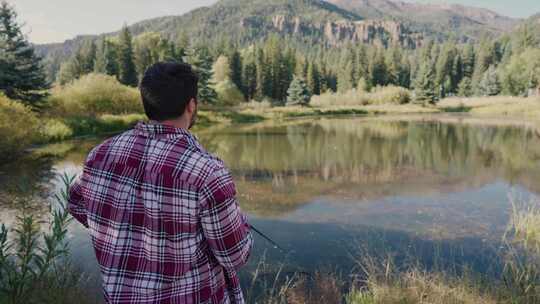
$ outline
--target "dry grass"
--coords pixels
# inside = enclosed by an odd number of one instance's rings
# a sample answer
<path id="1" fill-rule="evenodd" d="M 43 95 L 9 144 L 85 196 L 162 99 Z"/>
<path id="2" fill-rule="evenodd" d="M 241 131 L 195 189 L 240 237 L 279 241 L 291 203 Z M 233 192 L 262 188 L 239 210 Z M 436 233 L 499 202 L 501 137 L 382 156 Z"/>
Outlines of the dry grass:
<path id="1" fill-rule="evenodd" d="M 365 92 L 361 90 L 351 90 L 345 93 L 325 93 L 318 96 L 313 96 L 310 104 L 313 106 L 318 107 L 362 105 L 394 104 L 405 104 L 411 102 L 411 95 L 410 91 L 404 88 L 393 86 L 386 87 L 380 87 L 374 88 L 372 92 Z"/>
<path id="2" fill-rule="evenodd" d="M 449 279 L 440 274 L 433 274 L 417 271 L 419 270 L 412 270 L 399 275 L 399 278 L 388 282 L 382 282 L 376 278 L 370 278 L 368 282 L 368 289 L 363 291 L 361 290 L 353 290 L 347 297 L 347 304 L 415 304 L 419 303 L 456 304 L 496 304 L 497 302 L 489 297 L 481 294 L 474 286 L 474 284 L 469 284 L 465 281 Z"/>
<path id="3" fill-rule="evenodd" d="M 513 203 L 513 211 L 510 223 L 509 229 L 513 235 L 514 240 L 521 243 L 529 250 L 532 250 L 540 254 L 540 207 L 536 204 L 532 203 L 520 206 L 518 203 Z"/>
<path id="4" fill-rule="evenodd" d="M 496 97 L 461 98 L 448 98 L 438 103 L 436 107 L 443 111 L 462 110 L 471 114 L 476 115 L 507 116 L 518 117 L 524 117 L 534 119 L 540 119 L 540 98 L 526 98 L 518 97 L 498 96 Z"/>

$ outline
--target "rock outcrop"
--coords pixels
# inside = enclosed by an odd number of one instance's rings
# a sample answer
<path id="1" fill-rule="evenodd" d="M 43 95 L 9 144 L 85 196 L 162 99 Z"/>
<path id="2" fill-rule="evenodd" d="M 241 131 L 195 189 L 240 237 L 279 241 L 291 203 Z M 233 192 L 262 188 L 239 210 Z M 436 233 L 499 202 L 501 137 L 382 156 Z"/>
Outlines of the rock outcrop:
<path id="1" fill-rule="evenodd" d="M 387 46 L 393 44 L 397 44 L 403 47 L 410 48 L 415 48 L 421 45 L 422 41 L 422 35 L 411 32 L 402 24 L 396 21 L 374 20 L 351 21 L 347 20 L 335 21 L 329 21 L 321 23 L 304 21 L 298 16 L 275 15 L 271 19 L 271 24 L 266 26 L 267 30 L 275 31 L 286 34 L 299 35 L 311 35 L 316 34 L 324 40 L 328 44 L 334 46 L 348 42 L 358 42 L 382 45 Z M 243 19 L 241 23 L 242 27 L 261 27 L 262 19 L 255 20 L 251 19 Z"/>

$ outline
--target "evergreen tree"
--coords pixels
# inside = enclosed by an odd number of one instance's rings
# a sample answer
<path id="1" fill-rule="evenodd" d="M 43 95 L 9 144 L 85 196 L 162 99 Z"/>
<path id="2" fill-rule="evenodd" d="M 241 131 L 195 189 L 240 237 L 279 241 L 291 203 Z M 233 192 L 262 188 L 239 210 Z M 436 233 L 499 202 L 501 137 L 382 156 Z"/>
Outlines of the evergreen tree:
<path id="1" fill-rule="evenodd" d="M 189 62 L 197 73 L 199 77 L 198 88 L 198 100 L 203 103 L 210 104 L 216 103 L 217 99 L 217 94 L 213 87 L 214 83 L 212 82 L 213 74 L 212 68 L 213 60 L 207 47 L 201 46 L 192 49 L 189 55 Z"/>
<path id="2" fill-rule="evenodd" d="M 501 87 L 495 66 L 490 66 L 484 74 L 481 80 L 477 89 L 477 94 L 483 96 L 493 96 L 498 95 L 501 91 Z"/>
<path id="3" fill-rule="evenodd" d="M 495 43 L 489 40 L 485 40 L 481 42 L 481 43 L 476 56 L 475 68 L 472 79 L 474 84 L 479 84 L 479 83 L 487 70 L 491 65 L 497 64 L 497 56 Z"/>
<path id="4" fill-rule="evenodd" d="M 175 45 L 174 44 L 169 42 L 169 40 L 162 37 L 160 37 L 160 39 L 158 43 L 158 61 L 167 62 L 177 62 L 177 58 Z"/>
<path id="5" fill-rule="evenodd" d="M 308 67 L 307 78 L 307 83 L 310 90 L 314 95 L 320 95 L 321 91 L 320 82 L 320 75 L 319 70 L 316 64 L 314 63 L 310 63 Z"/>
<path id="6" fill-rule="evenodd" d="M 356 62 L 357 66 L 355 70 L 356 74 L 353 78 L 358 81 L 362 78 L 366 79 L 369 75 L 368 76 L 369 70 L 369 61 L 366 47 L 364 44 L 360 44 L 357 49 L 356 54 Z"/>
<path id="7" fill-rule="evenodd" d="M 400 84 L 401 73 L 402 67 L 401 65 L 402 61 L 402 54 L 399 46 L 394 45 L 387 50 L 385 61 L 386 69 L 386 84 L 396 85 Z"/>
<path id="8" fill-rule="evenodd" d="M 88 74 L 93 72 L 97 54 L 97 50 L 95 42 L 91 40 L 85 43 L 80 51 L 82 69 L 82 73 L 84 74 Z"/>
<path id="9" fill-rule="evenodd" d="M 471 44 L 467 44 L 463 50 L 462 61 L 463 77 L 465 77 L 472 78 L 473 76 L 475 64 L 475 55 L 474 46 Z"/>
<path id="10" fill-rule="evenodd" d="M 370 62 L 370 83 L 374 86 L 384 86 L 388 84 L 388 72 L 384 56 L 383 51 L 375 48 L 372 59 Z"/>
<path id="11" fill-rule="evenodd" d="M 244 90 L 244 94 L 247 100 L 252 100 L 255 98 L 257 89 L 257 66 L 254 60 L 252 59 L 247 61 L 246 61 L 243 67 L 242 74 L 242 86 Z"/>
<path id="12" fill-rule="evenodd" d="M 229 56 L 230 72 L 232 82 L 246 95 L 245 89 L 243 87 L 242 78 L 243 66 L 242 62 L 242 58 L 239 51 L 235 48 Z"/>
<path id="13" fill-rule="evenodd" d="M 436 89 L 435 78 L 434 72 L 429 62 L 424 62 L 421 66 L 416 80 L 415 87 L 415 96 L 416 101 L 423 103 L 435 103 L 437 99 Z"/>
<path id="14" fill-rule="evenodd" d="M 303 78 L 295 76 L 288 89 L 287 94 L 287 105 L 304 105 L 302 106 L 308 105 L 311 97 L 311 94 L 305 81 Z"/>
<path id="15" fill-rule="evenodd" d="M 263 49 L 259 48 L 255 51 L 256 60 L 255 58 L 256 70 L 256 84 L 257 82 L 255 98 L 258 100 L 262 100 L 266 95 L 266 97 L 271 96 L 271 74 L 270 67 L 266 63 L 265 55 Z"/>
<path id="16" fill-rule="evenodd" d="M 60 85 L 64 85 L 69 83 L 81 77 L 84 73 L 84 66 L 83 59 L 80 52 L 76 52 L 68 61 L 63 63 L 61 66 L 57 76 L 57 80 Z"/>
<path id="17" fill-rule="evenodd" d="M 341 93 L 344 93 L 354 88 L 353 77 L 353 69 L 352 64 L 347 64 L 343 66 L 342 66 L 338 72 L 337 77 L 337 91 Z"/>
<path id="18" fill-rule="evenodd" d="M 339 66 L 339 70 L 337 76 L 337 88 L 338 92 L 346 92 L 354 88 L 356 84 L 355 81 L 355 74 L 356 54 L 349 48 L 345 48 L 342 52 Z"/>
<path id="19" fill-rule="evenodd" d="M 469 97 L 473 95 L 473 90 L 471 78 L 467 77 L 464 77 L 460 83 L 458 87 L 458 96 L 467 97 Z"/>
<path id="20" fill-rule="evenodd" d="M 26 40 L 21 30 L 21 26 L 17 22 L 17 15 L 14 9 L 7 2 L 3 1 L 0 4 L 0 52 L 2 60 L 0 66 L 0 92 L 2 92 L 8 97 L 16 100 L 20 100 L 24 103 L 36 106 L 38 102 L 46 96 L 45 90 L 49 89 L 49 84 L 45 72 L 41 63 L 41 59 L 36 54 L 30 43 Z"/>
<path id="21" fill-rule="evenodd" d="M 119 81 L 125 85 L 134 86 L 138 85 L 137 73 L 136 68 L 134 61 L 134 53 L 133 49 L 132 36 L 127 26 L 124 26 L 120 34 L 119 41 L 118 49 L 118 53 Z"/>

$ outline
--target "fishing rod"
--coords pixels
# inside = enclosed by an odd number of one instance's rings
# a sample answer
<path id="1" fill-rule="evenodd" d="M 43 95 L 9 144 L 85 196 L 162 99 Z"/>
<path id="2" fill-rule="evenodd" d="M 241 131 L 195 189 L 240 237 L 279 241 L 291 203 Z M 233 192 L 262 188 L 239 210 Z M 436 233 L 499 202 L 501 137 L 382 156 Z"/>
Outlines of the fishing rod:
<path id="1" fill-rule="evenodd" d="M 250 225 L 250 228 L 270 243 L 272 244 L 275 249 L 279 249 L 281 252 L 285 253 L 289 253 L 291 252 L 284 249 L 269 237 L 267 236 L 252 225 Z"/>

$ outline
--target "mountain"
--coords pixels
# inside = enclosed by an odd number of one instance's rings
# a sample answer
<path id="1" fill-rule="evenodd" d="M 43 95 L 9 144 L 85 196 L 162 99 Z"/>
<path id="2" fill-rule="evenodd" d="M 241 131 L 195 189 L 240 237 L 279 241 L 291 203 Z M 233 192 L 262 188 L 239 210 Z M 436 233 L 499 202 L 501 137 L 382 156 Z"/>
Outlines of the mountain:
<path id="1" fill-rule="evenodd" d="M 366 19 L 385 19 L 390 18 L 407 24 L 413 30 L 421 32 L 427 36 L 431 36 L 443 39 L 449 36 L 454 36 L 459 38 L 464 41 L 472 39 L 475 40 L 485 34 L 497 36 L 514 28 L 521 20 L 503 16 L 487 9 L 466 6 L 455 4 L 427 4 L 388 0 L 326 0 L 337 6 L 355 13 Z"/>
<path id="2" fill-rule="evenodd" d="M 180 16 L 168 16 L 141 21 L 129 27 L 134 35 L 150 32 L 156 32 L 172 40 L 178 40 L 184 32 L 193 42 L 217 43 L 229 40 L 244 46 L 262 40 L 270 34 L 275 33 L 288 38 L 290 43 L 310 47 L 317 45 L 334 47 L 347 42 L 362 42 L 383 45 L 398 44 L 406 48 L 416 48 L 427 38 L 445 39 L 450 36 L 459 37 L 463 41 L 477 39 L 486 33 L 495 37 L 515 26 L 519 20 L 501 16 L 489 10 L 455 5 L 437 5 L 417 4 L 385 0 L 222 0 L 209 7 L 202 7 Z M 62 43 L 42 45 L 36 46 L 38 53 L 46 59 L 49 75 L 55 75 L 61 64 L 65 60 L 86 41 L 115 36 L 118 32 L 92 36 L 80 36 Z"/>
<path id="3" fill-rule="evenodd" d="M 263 39 L 273 32 L 289 38 L 291 42 L 311 46 L 316 44 L 321 45 L 335 46 L 349 41 L 356 42 L 377 43 L 383 45 L 395 42 L 410 48 L 416 47 L 421 38 L 400 23 L 390 20 L 365 20 L 357 14 L 325 1 L 315 0 L 222 0 L 211 6 L 199 8 L 180 16 L 168 16 L 142 21 L 129 27 L 134 36 L 146 32 L 157 32 L 170 39 L 177 40 L 183 32 L 194 42 L 217 42 L 225 38 L 244 46 Z M 104 37 L 115 36 L 117 32 L 93 36 L 80 36 L 62 43 L 40 45 L 36 46 L 38 53 L 46 59 L 49 75 L 54 75 L 60 65 L 64 61 L 87 40 L 94 40 Z"/>

